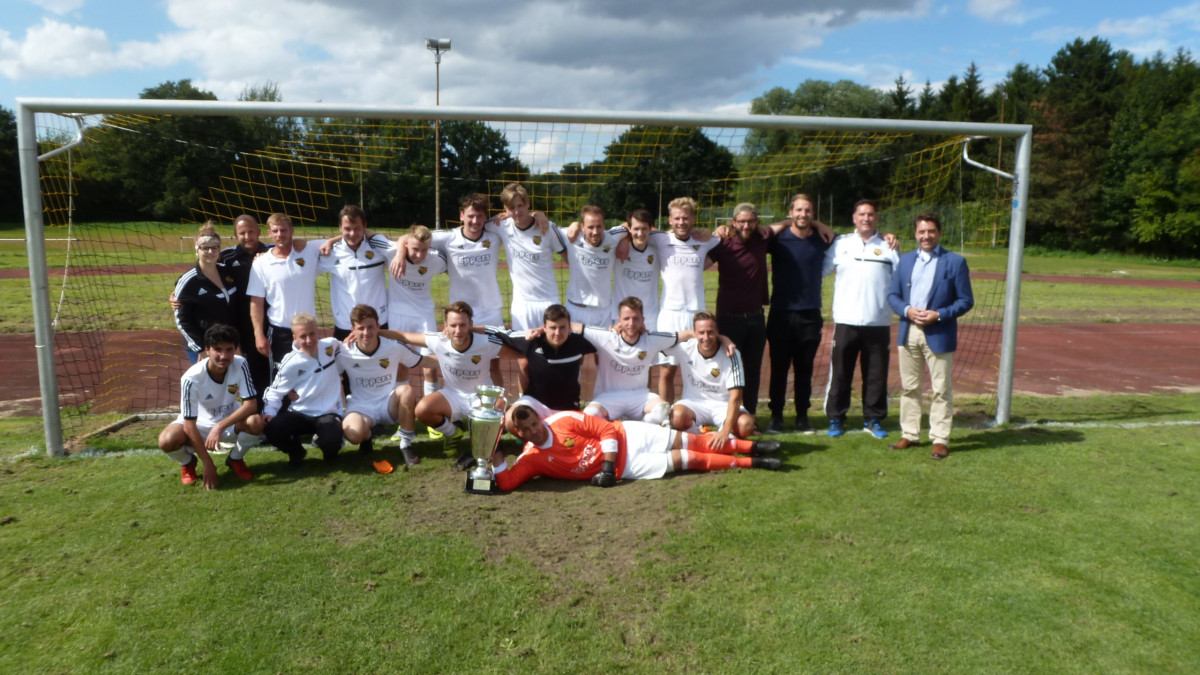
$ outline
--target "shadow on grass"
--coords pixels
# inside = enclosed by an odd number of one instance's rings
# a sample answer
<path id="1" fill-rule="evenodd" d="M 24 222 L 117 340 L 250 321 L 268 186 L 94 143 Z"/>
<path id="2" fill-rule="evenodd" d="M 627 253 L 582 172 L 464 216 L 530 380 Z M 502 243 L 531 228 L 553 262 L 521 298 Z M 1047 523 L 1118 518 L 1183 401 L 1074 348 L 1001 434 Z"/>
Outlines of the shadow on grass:
<path id="1" fill-rule="evenodd" d="M 1043 445 L 1081 443 L 1087 440 L 1083 432 L 1071 429 L 1026 428 L 994 431 L 976 431 L 953 435 L 950 442 L 951 454 L 1017 448 L 1024 445 Z"/>

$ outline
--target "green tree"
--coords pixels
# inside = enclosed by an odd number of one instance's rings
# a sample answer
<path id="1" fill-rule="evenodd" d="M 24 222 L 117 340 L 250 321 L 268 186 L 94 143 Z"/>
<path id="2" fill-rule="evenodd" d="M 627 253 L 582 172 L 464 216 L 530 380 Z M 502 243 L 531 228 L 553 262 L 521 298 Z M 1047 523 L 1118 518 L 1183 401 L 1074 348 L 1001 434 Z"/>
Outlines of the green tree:
<path id="1" fill-rule="evenodd" d="M 1079 38 L 1058 51 L 1045 71 L 1046 85 L 1044 99 L 1037 105 L 1035 146 L 1030 201 L 1030 241 L 1055 247 L 1094 250 L 1107 244 L 1105 234 L 1095 223 L 1100 200 L 1100 178 L 1105 164 L 1113 121 L 1122 106 L 1130 61 L 1127 52 L 1113 50 L 1108 42 L 1097 37 L 1086 42 Z"/>
<path id="2" fill-rule="evenodd" d="M 19 163 L 16 119 L 14 112 L 0 106 L 0 220 L 9 221 L 21 220 L 23 214 Z"/>
<path id="3" fill-rule="evenodd" d="M 680 129 L 657 127 L 632 126 L 607 147 L 600 169 L 609 177 L 592 195 L 592 200 L 609 214 L 624 214 L 637 208 L 646 208 L 653 213 L 659 212 L 659 204 L 681 196 L 690 196 L 697 199 L 702 210 L 723 204 L 728 198 L 731 180 L 736 177 L 733 155 L 729 150 L 718 145 L 696 128 Z"/>
<path id="4" fill-rule="evenodd" d="M 889 100 L 891 104 L 893 116 L 902 119 L 910 117 L 914 107 L 914 102 L 912 96 L 912 90 L 901 74 L 894 82 L 895 88 L 889 93 Z"/>
<path id="5" fill-rule="evenodd" d="M 108 125 L 108 117 L 101 123 L 108 132 L 93 135 L 92 140 L 84 149 L 79 167 L 81 178 L 79 202 L 89 217 L 126 219 L 138 217 L 161 220 L 184 220 L 208 193 L 209 186 L 216 185 L 240 151 L 248 148 L 243 124 L 231 117 L 164 115 L 135 126 L 129 132 L 127 123 L 118 122 Z M 143 91 L 139 98 L 152 99 L 216 100 L 216 96 L 193 86 L 189 79 L 176 82 L 167 82 Z"/>

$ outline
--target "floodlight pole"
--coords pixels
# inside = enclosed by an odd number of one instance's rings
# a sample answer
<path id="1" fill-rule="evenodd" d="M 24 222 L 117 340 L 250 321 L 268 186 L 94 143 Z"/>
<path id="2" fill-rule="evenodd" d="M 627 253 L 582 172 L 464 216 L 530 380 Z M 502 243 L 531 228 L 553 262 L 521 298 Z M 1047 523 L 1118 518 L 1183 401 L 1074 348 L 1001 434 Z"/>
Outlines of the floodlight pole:
<path id="1" fill-rule="evenodd" d="M 426 48 L 434 52 L 435 60 L 435 106 L 440 106 L 440 64 L 442 51 L 451 51 L 451 40 L 447 38 L 442 39 L 426 38 Z M 440 214 L 440 118 L 435 120 L 435 229 L 441 229 L 442 225 Z"/>

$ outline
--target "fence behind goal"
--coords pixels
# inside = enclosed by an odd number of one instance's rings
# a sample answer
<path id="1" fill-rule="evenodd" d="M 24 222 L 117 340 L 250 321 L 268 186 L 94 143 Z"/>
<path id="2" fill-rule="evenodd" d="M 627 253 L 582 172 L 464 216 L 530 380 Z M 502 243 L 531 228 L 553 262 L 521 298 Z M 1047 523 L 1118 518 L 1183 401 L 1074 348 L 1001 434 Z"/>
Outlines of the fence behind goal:
<path id="1" fill-rule="evenodd" d="M 697 227 L 711 228 L 727 222 L 738 202 L 755 203 L 765 223 L 786 217 L 791 195 L 805 191 L 817 202 L 818 218 L 846 232 L 854 197 L 874 198 L 881 202 L 880 230 L 897 234 L 906 249 L 913 246 L 912 216 L 923 211 L 938 211 L 943 221 L 943 245 L 968 254 L 1010 244 L 1010 226 L 1024 218 L 1017 185 L 998 181 L 993 193 L 964 198 L 963 184 L 965 144 L 980 136 L 1022 137 L 1027 126 L 745 116 L 730 118 L 643 113 L 583 114 L 560 111 L 442 108 L 434 109 L 175 101 L 53 101 L 18 102 L 36 131 L 37 175 L 41 204 L 26 221 L 42 219 L 47 227 L 44 246 L 52 281 L 46 290 L 62 436 L 72 438 L 131 414 L 173 413 L 178 407 L 179 379 L 187 363 L 167 300 L 177 277 L 196 261 L 189 241 L 202 221 L 214 220 L 226 246 L 233 244 L 232 219 L 247 212 L 263 223 L 271 212 L 288 212 L 297 226 L 297 237 L 322 239 L 337 233 L 336 211 L 346 204 L 363 204 L 371 228 L 394 238 L 414 223 L 456 227 L 457 201 L 468 192 L 484 193 L 499 212 L 499 191 L 510 182 L 521 182 L 530 193 L 532 206 L 562 225 L 578 219 L 580 206 L 598 202 L 614 225 L 633 207 L 646 207 L 665 228 L 667 202 L 682 195 L 698 201 Z M 178 222 L 96 222 L 96 189 L 89 189 L 89 161 L 129 137 L 222 161 L 220 177 L 185 186 L 187 215 Z M 963 320 L 954 376 L 957 390 L 992 396 L 1003 418 L 1012 379 L 1000 370 L 1003 323 L 1011 290 L 1002 280 L 975 278 L 976 306 Z M 246 121 L 268 119 L 280 133 L 261 147 L 213 147 L 211 139 L 188 135 L 179 120 L 198 113 Z M 441 223 L 434 223 L 433 151 L 434 119 L 442 119 Z M 332 329 L 325 281 L 320 281 L 318 319 L 324 328 Z M 828 340 L 814 374 L 813 392 L 825 389 Z M 716 304 L 716 272 L 709 271 L 708 309 Z M 504 268 L 498 277 L 508 305 L 511 285 Z M 825 313 L 828 330 L 832 278 L 825 285 Z M 568 270 L 558 265 L 560 294 L 565 290 Z M 440 308 L 445 302 L 445 280 L 434 291 Z M 1022 237 L 1017 232 L 1011 238 L 1018 258 Z M 764 410 L 768 377 L 764 373 L 761 395 Z M 38 222 L 30 236 L 42 236 Z"/>

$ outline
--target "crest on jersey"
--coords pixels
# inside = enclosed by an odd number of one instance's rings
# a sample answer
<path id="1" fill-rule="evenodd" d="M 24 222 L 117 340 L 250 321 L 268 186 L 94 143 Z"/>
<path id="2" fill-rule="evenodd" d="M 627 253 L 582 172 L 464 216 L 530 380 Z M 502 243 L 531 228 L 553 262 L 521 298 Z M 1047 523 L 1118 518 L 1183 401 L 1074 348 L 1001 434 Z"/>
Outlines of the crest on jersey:
<path id="1" fill-rule="evenodd" d="M 301 258 L 296 259 L 296 264 L 301 267 L 305 267 L 305 259 Z"/>
<path id="2" fill-rule="evenodd" d="M 482 247 L 485 248 L 490 248 L 491 244 L 491 240 L 484 240 L 482 243 Z"/>
<path id="3" fill-rule="evenodd" d="M 237 386 L 236 384 L 232 384 L 227 386 L 227 391 L 231 394 L 236 394 L 237 392 Z"/>
<path id="4" fill-rule="evenodd" d="M 718 377 L 720 374 L 720 369 L 715 367 L 711 369 L 710 374 L 714 377 Z"/>
<path id="5" fill-rule="evenodd" d="M 233 283 L 235 279 L 231 276 L 226 276 L 224 279 L 226 283 Z"/>
<path id="6" fill-rule="evenodd" d="M 427 274 L 428 268 L 423 266 L 418 268 L 418 273 L 419 275 L 423 275 Z"/>
<path id="7" fill-rule="evenodd" d="M 532 239 L 533 243 L 536 245 L 540 245 L 542 242 L 542 237 L 539 235 L 535 235 Z"/>
<path id="8" fill-rule="evenodd" d="M 637 355 L 638 359 L 644 360 L 647 356 L 647 352 L 645 351 L 639 351 Z"/>
<path id="9" fill-rule="evenodd" d="M 481 356 L 479 355 L 475 355 L 471 357 L 471 362 L 475 364 L 479 364 L 481 360 Z"/>
<path id="10" fill-rule="evenodd" d="M 876 256 L 880 256 L 882 254 L 882 250 L 877 248 L 873 250 L 873 254 Z"/>
<path id="11" fill-rule="evenodd" d="M 382 358 L 379 362 L 382 368 L 388 368 L 390 363 L 390 360 L 386 358 Z"/>
<path id="12" fill-rule="evenodd" d="M 698 252 L 700 245 L 696 244 L 697 245 L 692 245 L 693 250 Z"/>
<path id="13" fill-rule="evenodd" d="M 563 442 L 564 447 L 570 448 L 575 445 L 575 439 L 571 438 L 566 438 Z"/>
<path id="14" fill-rule="evenodd" d="M 603 247 L 602 251 L 606 254 L 610 252 L 611 248 L 610 246 L 605 246 L 607 247 Z"/>
<path id="15" fill-rule="evenodd" d="M 367 251 L 365 254 L 365 258 L 369 260 L 374 259 L 375 255 L 373 251 Z"/>
<path id="16" fill-rule="evenodd" d="M 327 356 L 332 356 L 334 351 L 334 347 L 332 345 L 325 347 L 325 352 Z"/>
<path id="17" fill-rule="evenodd" d="M 655 256 L 651 255 L 647 257 L 647 263 L 649 264 L 653 264 L 654 262 L 654 257 Z"/>

